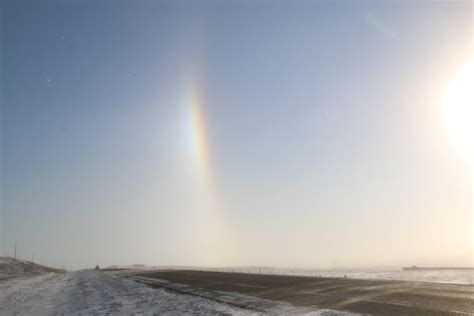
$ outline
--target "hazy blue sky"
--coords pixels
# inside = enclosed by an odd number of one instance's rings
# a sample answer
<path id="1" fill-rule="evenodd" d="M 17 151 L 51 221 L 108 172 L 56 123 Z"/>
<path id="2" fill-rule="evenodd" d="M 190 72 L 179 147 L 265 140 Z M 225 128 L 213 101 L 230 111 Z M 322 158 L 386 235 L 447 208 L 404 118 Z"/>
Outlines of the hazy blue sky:
<path id="1" fill-rule="evenodd" d="M 440 118 L 439 99 L 458 71 L 472 58 L 472 2 L 333 2 L 235 1 L 224 3 L 203 2 L 21 1 L 1 1 L 2 189 L 0 251 L 11 255 L 16 240 L 20 256 L 71 268 L 118 263 L 311 266 L 322 267 L 367 265 L 430 264 L 472 264 L 472 178 L 469 163 L 453 148 Z M 196 119 L 190 108 L 197 102 L 191 90 L 197 90 L 207 146 L 196 150 Z M 207 169 L 199 165 L 199 150 L 207 152 Z M 214 201 L 212 213 L 202 196 L 208 194 Z"/>

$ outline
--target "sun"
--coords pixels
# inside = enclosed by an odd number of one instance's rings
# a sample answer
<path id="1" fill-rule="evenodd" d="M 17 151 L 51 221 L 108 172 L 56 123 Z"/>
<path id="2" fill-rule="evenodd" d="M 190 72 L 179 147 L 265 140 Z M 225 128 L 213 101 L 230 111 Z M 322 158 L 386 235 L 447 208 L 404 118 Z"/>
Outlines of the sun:
<path id="1" fill-rule="evenodd" d="M 441 107 L 442 111 L 442 117 L 446 126 L 451 139 L 457 148 L 468 160 L 473 168 L 474 166 L 474 59 L 467 63 L 454 79 L 448 89 L 443 98 Z"/>

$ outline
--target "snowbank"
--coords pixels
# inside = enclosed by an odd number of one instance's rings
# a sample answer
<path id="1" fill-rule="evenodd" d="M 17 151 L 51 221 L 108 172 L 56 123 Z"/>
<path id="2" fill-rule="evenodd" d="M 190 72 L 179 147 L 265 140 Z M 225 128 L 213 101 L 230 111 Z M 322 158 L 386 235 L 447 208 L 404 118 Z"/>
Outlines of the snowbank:
<path id="1" fill-rule="evenodd" d="M 57 273 L 64 273 L 64 270 L 47 267 L 33 263 L 28 261 L 16 259 L 9 257 L 0 257 L 0 281 L 7 279 L 18 277 L 27 277 L 39 275 L 41 274 L 54 272 Z"/>

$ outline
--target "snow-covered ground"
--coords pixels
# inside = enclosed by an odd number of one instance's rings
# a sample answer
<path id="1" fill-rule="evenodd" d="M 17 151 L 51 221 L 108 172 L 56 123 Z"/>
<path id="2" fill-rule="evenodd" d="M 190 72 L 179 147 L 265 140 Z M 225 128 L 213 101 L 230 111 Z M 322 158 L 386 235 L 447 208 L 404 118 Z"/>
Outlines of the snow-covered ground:
<path id="1" fill-rule="evenodd" d="M 58 272 L 62 270 L 56 269 L 43 266 L 33 263 L 28 261 L 15 259 L 10 257 L 0 257 L 0 281 L 10 278 L 18 277 L 33 276 L 47 272 Z"/>
<path id="2" fill-rule="evenodd" d="M 198 298 L 179 295 L 167 292 L 163 290 L 150 288 L 132 281 L 116 277 L 95 270 L 84 270 L 63 274 L 47 274 L 30 278 L 16 278 L 0 284 L 0 314 L 45 315 L 56 315 L 87 314 L 91 315 L 118 314 L 151 314 L 158 313 L 163 314 L 170 313 L 190 314 L 196 311 L 207 314 L 235 314 L 241 312 L 224 305 L 218 304 L 211 301 L 204 301 Z"/>
<path id="3" fill-rule="evenodd" d="M 323 276 L 344 277 L 345 274 L 348 278 L 367 279 L 390 280 L 441 283 L 474 285 L 474 270 L 413 270 L 391 269 L 387 268 L 385 269 L 366 269 L 357 271 L 351 270 L 346 271 L 342 270 L 336 271 L 324 271 L 320 273 Z"/>
<path id="4" fill-rule="evenodd" d="M 330 270 L 316 269 L 302 269 L 259 267 L 244 268 L 242 267 L 235 267 L 233 268 L 228 268 L 202 269 L 204 270 L 251 273 L 274 274 L 291 275 L 333 277 L 342 278 L 346 276 L 347 278 L 364 279 L 392 280 L 421 282 L 444 283 L 457 284 L 474 285 L 474 270 L 404 270 L 401 268 L 371 268 L 349 269 L 334 269 Z"/>
<path id="5" fill-rule="evenodd" d="M 272 302 L 267 310 L 261 311 L 250 310 L 196 296 L 170 292 L 163 289 L 155 289 L 141 283 L 100 271 L 90 270 L 82 270 L 68 273 L 45 273 L 33 276 L 9 278 L 0 281 L 0 315 L 103 315 L 107 314 L 122 315 L 140 314 L 149 315 L 255 315 L 263 314 L 280 315 L 298 314 L 315 315 L 347 315 L 349 314 L 323 310 L 305 309 L 297 308 L 285 303 Z"/>
<path id="6" fill-rule="evenodd" d="M 400 267 L 357 268 L 351 269 L 307 269 L 287 268 L 265 267 L 232 267 L 218 268 L 194 266 L 143 266 L 139 267 L 129 266 L 115 266 L 112 268 L 120 268 L 134 270 L 157 270 L 164 269 L 195 270 L 210 271 L 233 272 L 261 274 L 291 275 L 300 276 L 318 276 L 325 277 L 365 279 L 408 281 L 470 285 L 474 285 L 474 269 L 449 269 L 429 270 L 431 269 L 405 270 Z"/>

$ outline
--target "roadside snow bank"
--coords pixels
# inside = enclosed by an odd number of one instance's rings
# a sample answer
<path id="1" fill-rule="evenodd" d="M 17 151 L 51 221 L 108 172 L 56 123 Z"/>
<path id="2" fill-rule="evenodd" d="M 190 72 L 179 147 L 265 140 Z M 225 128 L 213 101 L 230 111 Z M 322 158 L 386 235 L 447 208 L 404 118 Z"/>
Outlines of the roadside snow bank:
<path id="1" fill-rule="evenodd" d="M 62 283 L 65 282 L 65 274 L 60 274 L 51 273 L 32 277 L 13 278 L 0 281 L 0 315 L 43 315 L 50 314 L 52 310 L 52 300 L 59 292 L 62 288 Z"/>
<path id="2" fill-rule="evenodd" d="M 19 277 L 29 277 L 41 274 L 54 272 L 59 273 L 64 273 L 64 270 L 52 268 L 44 266 L 31 262 L 17 259 L 9 257 L 0 257 L 0 281 L 7 279 Z"/>

